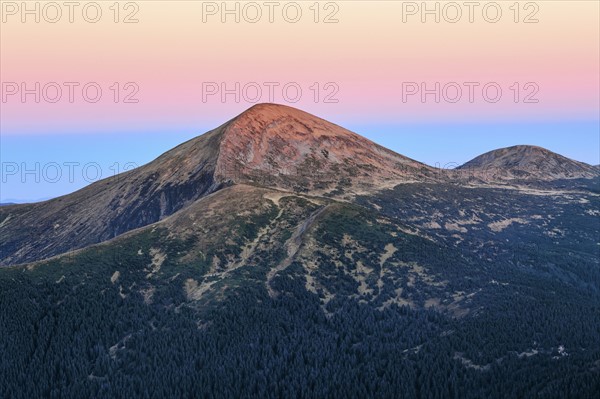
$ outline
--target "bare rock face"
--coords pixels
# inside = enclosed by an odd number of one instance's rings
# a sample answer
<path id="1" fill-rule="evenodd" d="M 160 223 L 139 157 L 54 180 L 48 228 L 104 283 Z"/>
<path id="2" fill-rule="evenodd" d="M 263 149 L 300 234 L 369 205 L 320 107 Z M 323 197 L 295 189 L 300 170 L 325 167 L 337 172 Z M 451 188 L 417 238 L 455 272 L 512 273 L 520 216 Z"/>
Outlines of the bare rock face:
<path id="1" fill-rule="evenodd" d="M 421 180 L 434 176 L 434 170 L 423 164 L 393 152 L 363 137 L 308 113 L 286 106 L 271 104 L 262 104 L 253 107 L 233 120 L 227 127 L 222 139 L 216 173 L 217 178 L 236 182 L 255 183 L 284 189 L 324 194 L 351 195 L 407 181 Z"/>
<path id="2" fill-rule="evenodd" d="M 540 147 L 525 145 L 520 145 L 491 151 L 481 155 L 456 169 L 467 173 L 471 172 L 475 175 L 482 176 L 488 180 L 533 179 L 541 181 L 548 181 L 564 179 L 593 178 L 599 176 L 599 171 L 591 165 L 573 160 Z"/>

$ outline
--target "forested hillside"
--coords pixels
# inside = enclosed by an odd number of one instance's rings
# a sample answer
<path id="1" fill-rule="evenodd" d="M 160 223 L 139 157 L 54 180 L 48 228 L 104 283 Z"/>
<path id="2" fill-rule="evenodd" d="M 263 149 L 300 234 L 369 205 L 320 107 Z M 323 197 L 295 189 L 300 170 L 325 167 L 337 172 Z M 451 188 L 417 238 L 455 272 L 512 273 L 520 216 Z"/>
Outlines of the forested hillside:
<path id="1" fill-rule="evenodd" d="M 404 185 L 376 197 L 359 199 L 361 205 L 249 186 L 232 186 L 204 199 L 186 211 L 103 244 L 38 263 L 0 270 L 0 398 L 31 398 L 300 397 L 315 398 L 338 397 L 494 398 L 507 397 L 594 397 L 600 390 L 600 275 L 597 253 L 598 198 L 591 192 L 547 197 L 526 193 L 425 185 Z M 511 215 L 522 222 L 500 223 Z"/>

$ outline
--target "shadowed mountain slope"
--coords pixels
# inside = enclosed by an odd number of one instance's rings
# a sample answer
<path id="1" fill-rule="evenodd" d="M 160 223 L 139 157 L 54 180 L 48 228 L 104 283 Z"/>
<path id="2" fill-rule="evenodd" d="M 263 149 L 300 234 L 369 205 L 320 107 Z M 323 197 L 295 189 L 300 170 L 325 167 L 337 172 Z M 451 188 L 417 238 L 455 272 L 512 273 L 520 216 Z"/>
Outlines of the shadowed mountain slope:
<path id="1" fill-rule="evenodd" d="M 71 194 L 40 203 L 4 206 L 0 207 L 0 265 L 29 262 L 107 240 L 128 231 L 157 221 L 188 205 L 204 195 L 217 189 L 220 183 L 214 180 L 214 169 L 217 161 L 220 140 L 224 126 L 205 134 L 202 138 L 189 141 L 164 154 L 151 163 L 127 172 L 99 181 Z"/>

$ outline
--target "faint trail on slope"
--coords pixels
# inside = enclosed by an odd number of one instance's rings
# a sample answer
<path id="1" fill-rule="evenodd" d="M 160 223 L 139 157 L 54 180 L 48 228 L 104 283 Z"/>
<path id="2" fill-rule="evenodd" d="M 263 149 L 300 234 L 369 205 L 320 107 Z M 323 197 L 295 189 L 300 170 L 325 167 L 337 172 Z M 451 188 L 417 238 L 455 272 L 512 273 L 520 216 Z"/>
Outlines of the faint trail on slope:
<path id="1" fill-rule="evenodd" d="M 246 265 L 247 260 L 254 254 L 256 249 L 264 237 L 268 237 L 269 233 L 273 230 L 276 223 L 282 216 L 284 209 L 281 207 L 276 217 L 266 226 L 260 229 L 255 239 L 242 249 L 240 256 L 240 258 L 224 271 L 207 274 L 203 277 L 219 277 L 223 278 L 232 272 Z M 209 282 L 209 288 L 217 281 Z"/>
<path id="2" fill-rule="evenodd" d="M 277 292 L 271 287 L 271 282 L 276 274 L 290 266 L 302 243 L 302 240 L 307 229 L 312 225 L 315 220 L 330 205 L 327 205 L 314 211 L 310 216 L 297 226 L 294 232 L 284 245 L 287 250 L 287 257 L 274 268 L 273 268 L 267 273 L 266 286 L 270 296 L 273 297 L 277 296 Z"/>

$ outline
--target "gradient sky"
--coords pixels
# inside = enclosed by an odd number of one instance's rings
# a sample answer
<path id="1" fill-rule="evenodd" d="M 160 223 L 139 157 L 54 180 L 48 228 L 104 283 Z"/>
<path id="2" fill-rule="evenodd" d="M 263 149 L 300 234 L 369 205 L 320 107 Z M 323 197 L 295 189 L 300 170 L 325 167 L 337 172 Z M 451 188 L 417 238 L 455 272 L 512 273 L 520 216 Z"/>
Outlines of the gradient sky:
<path id="1" fill-rule="evenodd" d="M 423 23 L 421 9 L 409 16 L 413 4 L 422 9 L 421 2 L 377 1 L 320 2 L 318 19 L 315 23 L 314 1 L 298 1 L 303 16 L 295 23 L 288 22 L 295 17 L 295 8 L 283 1 L 275 8 L 271 24 L 265 2 L 257 2 L 263 14 L 257 23 L 250 23 L 257 10 L 239 1 L 240 22 L 231 13 L 223 23 L 222 2 L 178 1 L 139 1 L 125 9 L 122 1 L 117 24 L 112 1 L 100 1 L 102 15 L 97 23 L 86 22 L 81 7 L 74 10 L 72 24 L 65 7 L 58 23 L 49 22 L 57 13 L 40 1 L 40 23 L 31 15 L 24 15 L 3 1 L 0 31 L 0 80 L 3 84 L 0 118 L 0 152 L 3 174 L 0 183 L 0 201 L 41 199 L 72 192 L 94 178 L 83 179 L 75 166 L 75 179 L 53 179 L 54 173 L 40 171 L 48 162 L 63 165 L 61 172 L 66 175 L 65 161 L 100 165 L 103 178 L 113 172 L 110 165 L 142 164 L 184 140 L 209 130 L 253 105 L 254 99 L 228 95 L 223 102 L 220 95 L 207 96 L 203 89 L 214 83 L 232 88 L 255 82 L 263 89 L 258 102 L 270 101 L 266 82 L 277 82 L 273 101 L 298 107 L 362 134 L 398 152 L 432 165 L 460 164 L 490 149 L 517 144 L 537 144 L 587 163 L 600 164 L 599 114 L 600 60 L 599 1 L 519 1 L 518 23 L 512 1 L 498 1 L 502 15 L 497 23 L 491 23 L 496 11 L 484 2 L 473 11 L 473 22 L 469 22 L 468 8 L 461 6 L 462 15 L 458 23 L 449 22 L 457 13 L 444 2 L 426 2 L 431 10 L 439 3 L 440 23 L 430 14 Z M 463 88 L 463 98 L 455 103 L 428 95 L 423 102 L 418 94 L 402 99 L 405 82 L 423 83 L 429 88 L 454 82 Z M 34 101 L 34 95 L 6 95 L 12 82 L 32 88 L 56 81 L 64 94 L 59 102 Z M 97 103 L 88 103 L 82 97 L 80 88 L 90 81 L 102 87 L 102 96 Z M 486 102 L 480 88 L 491 82 L 503 90 L 498 102 Z M 280 89 L 290 82 L 303 90 L 298 102 L 287 101 Z M 122 102 L 133 86 L 124 87 L 127 82 L 135 82 L 137 103 Z M 79 83 L 71 104 L 64 81 Z M 471 103 L 464 82 L 479 83 Z M 120 100 L 115 104 L 111 87 L 118 81 Z M 524 103 L 525 96 L 536 90 L 536 103 Z M 123 23 L 123 19 L 133 11 L 138 23 Z M 514 102 L 515 82 L 519 83 L 519 102 Z M 334 103 L 323 101 L 335 88 Z M 330 13 L 335 23 L 323 23 Z M 538 23 L 524 23 L 528 15 Z M 315 102 L 314 93 L 318 85 L 319 100 Z M 95 18 L 93 8 L 85 16 Z M 23 169 L 35 170 L 24 176 Z M 231 10 L 237 2 L 227 2 Z M 451 88 L 446 97 L 456 95 Z M 257 94 L 249 88 L 248 97 Z"/>

